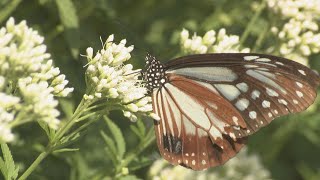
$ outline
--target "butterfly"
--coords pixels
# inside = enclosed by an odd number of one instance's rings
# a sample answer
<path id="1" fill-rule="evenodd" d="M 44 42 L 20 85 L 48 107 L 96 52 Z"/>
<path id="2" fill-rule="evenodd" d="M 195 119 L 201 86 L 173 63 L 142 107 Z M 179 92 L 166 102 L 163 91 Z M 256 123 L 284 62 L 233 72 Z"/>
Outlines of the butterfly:
<path id="1" fill-rule="evenodd" d="M 173 165 L 181 165 L 194 170 L 202 170 L 221 165 L 237 154 L 246 143 L 246 138 L 268 124 L 277 117 L 303 111 L 313 103 L 316 97 L 316 90 L 320 83 L 320 77 L 318 73 L 296 62 L 283 58 L 269 55 L 250 53 L 222 53 L 220 54 L 206 54 L 190 55 L 174 59 L 164 64 L 151 55 L 146 55 L 146 66 L 142 73 L 142 77 L 152 98 L 153 111 L 161 118 L 154 122 L 157 145 L 162 156 Z"/>

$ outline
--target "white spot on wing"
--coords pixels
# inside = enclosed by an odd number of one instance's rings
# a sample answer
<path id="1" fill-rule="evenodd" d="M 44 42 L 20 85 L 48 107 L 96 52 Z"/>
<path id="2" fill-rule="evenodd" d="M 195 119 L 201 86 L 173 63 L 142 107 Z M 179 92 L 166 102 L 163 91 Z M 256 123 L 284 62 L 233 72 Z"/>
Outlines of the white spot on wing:
<path id="1" fill-rule="evenodd" d="M 249 101 L 247 99 L 243 98 L 239 100 L 235 103 L 235 105 L 237 108 L 238 109 L 241 111 L 245 110 L 249 105 Z"/>
<path id="2" fill-rule="evenodd" d="M 246 83 L 242 82 L 243 83 L 239 83 L 235 86 L 237 87 L 243 92 L 247 92 L 248 90 L 248 85 Z"/>
<path id="3" fill-rule="evenodd" d="M 265 99 L 262 103 L 262 106 L 265 108 L 269 108 L 270 106 L 270 102 L 266 100 Z"/>
<path id="4" fill-rule="evenodd" d="M 244 60 L 248 61 L 253 60 L 259 58 L 259 56 L 244 56 Z"/>
<path id="5" fill-rule="evenodd" d="M 233 116 L 232 119 L 236 126 L 237 124 L 238 126 L 238 118 L 235 116 Z"/>
<path id="6" fill-rule="evenodd" d="M 255 99 L 259 98 L 260 94 L 261 93 L 257 90 L 254 90 L 251 95 L 252 99 L 257 100 Z"/>
<path id="7" fill-rule="evenodd" d="M 287 101 L 286 101 L 283 99 L 278 99 L 278 102 L 285 105 L 288 105 Z"/>
<path id="8" fill-rule="evenodd" d="M 205 101 L 209 106 L 209 107 L 214 109 L 217 110 L 218 108 L 218 106 L 214 103 L 210 101 Z"/>
<path id="9" fill-rule="evenodd" d="M 275 64 L 281 65 L 285 65 L 281 62 L 278 61 L 274 63 L 277 63 Z"/>
<path id="10" fill-rule="evenodd" d="M 225 96 L 229 101 L 231 101 L 237 98 L 240 94 L 240 92 L 235 86 L 226 84 L 216 84 L 215 86 L 219 92 Z"/>
<path id="11" fill-rule="evenodd" d="M 276 97 L 280 95 L 275 91 L 273 89 L 267 88 L 266 87 L 266 91 L 268 95 L 272 97 L 276 96 Z"/>
<path id="12" fill-rule="evenodd" d="M 249 117 L 252 119 L 256 119 L 257 115 L 258 114 L 254 111 L 250 111 L 249 113 Z"/>
<path id="13" fill-rule="evenodd" d="M 299 82 L 297 82 L 295 83 L 299 86 L 298 87 L 302 88 L 303 86 L 303 84 Z"/>
<path id="14" fill-rule="evenodd" d="M 306 74 L 304 70 L 298 70 L 300 74 L 301 73 L 302 75 L 306 75 Z"/>
<path id="15" fill-rule="evenodd" d="M 218 138 L 222 138 L 222 134 L 221 133 L 218 129 L 213 126 L 212 126 L 209 131 L 210 135 L 216 140 Z"/>
<path id="16" fill-rule="evenodd" d="M 257 62 L 257 63 L 266 65 L 274 67 L 278 67 L 274 64 L 263 62 Z"/>
<path id="17" fill-rule="evenodd" d="M 246 64 L 248 65 L 243 65 L 247 68 L 255 68 L 259 67 L 259 66 L 248 64 L 250 65 Z"/>
<path id="18" fill-rule="evenodd" d="M 168 70 L 167 73 L 173 73 L 186 76 L 194 77 L 205 80 L 210 81 L 224 81 L 231 82 L 237 79 L 238 78 L 237 74 L 232 71 L 231 69 L 224 67 L 186 67 L 188 68 L 183 68 L 172 70 Z"/>
<path id="19" fill-rule="evenodd" d="M 286 91 L 284 89 L 271 79 L 267 77 L 266 78 L 267 74 L 267 72 L 263 72 L 263 74 L 259 74 L 262 72 L 260 71 L 259 73 L 254 70 L 247 70 L 246 73 L 247 74 L 252 77 L 258 80 L 275 88 L 286 94 Z M 270 74 L 269 72 L 268 74 Z"/>
<path id="20" fill-rule="evenodd" d="M 234 133 L 229 133 L 229 136 L 234 140 L 236 140 L 236 137 Z"/>
<path id="21" fill-rule="evenodd" d="M 303 93 L 300 91 L 296 91 L 296 93 L 300 98 L 303 97 Z"/>
<path id="22" fill-rule="evenodd" d="M 254 61 L 265 62 L 270 62 L 271 60 L 267 58 L 259 58 Z"/>

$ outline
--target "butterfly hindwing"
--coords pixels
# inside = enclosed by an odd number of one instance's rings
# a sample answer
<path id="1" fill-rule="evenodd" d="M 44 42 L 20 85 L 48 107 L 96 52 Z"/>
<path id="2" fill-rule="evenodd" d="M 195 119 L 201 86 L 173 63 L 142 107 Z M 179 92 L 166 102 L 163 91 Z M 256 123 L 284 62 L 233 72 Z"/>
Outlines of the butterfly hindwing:
<path id="1" fill-rule="evenodd" d="M 232 128 L 228 123 L 224 123 L 213 114 L 220 114 L 214 111 L 213 102 L 211 102 L 211 106 L 204 102 L 209 102 L 207 98 L 200 95 L 200 96 L 193 97 L 190 91 L 184 91 L 182 84 L 180 82 L 186 80 L 181 77 L 176 77 L 175 83 L 166 85 L 158 91 L 154 91 L 153 96 L 153 105 L 156 113 L 160 116 L 161 120 L 155 122 L 155 127 L 158 145 L 161 155 L 173 164 L 179 164 L 195 170 L 201 170 L 206 168 L 220 165 L 224 163 L 238 152 L 245 143 L 245 138 L 236 139 L 228 135 L 228 131 L 224 131 L 224 126 L 228 126 Z M 182 83 L 190 87 L 195 87 L 191 91 L 199 91 L 199 88 L 205 88 L 200 85 L 192 84 L 191 80 Z M 226 102 L 228 104 L 221 104 L 221 107 L 231 105 Z M 209 100 L 214 98 L 210 97 Z"/>

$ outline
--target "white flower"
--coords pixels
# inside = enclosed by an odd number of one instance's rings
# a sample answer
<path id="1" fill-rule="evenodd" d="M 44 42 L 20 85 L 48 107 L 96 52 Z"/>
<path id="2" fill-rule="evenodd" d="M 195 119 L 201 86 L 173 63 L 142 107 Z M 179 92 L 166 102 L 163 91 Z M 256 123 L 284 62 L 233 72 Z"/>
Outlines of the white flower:
<path id="1" fill-rule="evenodd" d="M 299 56 L 306 60 L 301 61 L 297 60 L 299 62 L 303 62 L 304 66 L 308 64 L 307 57 L 311 55 L 320 51 L 320 34 L 319 29 L 318 22 L 320 15 L 320 0 L 268 0 L 268 5 L 275 13 L 280 14 L 283 20 L 283 24 L 278 27 L 272 27 L 271 31 L 276 35 L 277 35 L 281 42 L 279 53 L 287 58 L 295 56 Z M 295 55 L 291 55 L 292 52 Z"/>
<path id="2" fill-rule="evenodd" d="M 289 18 L 294 18 L 300 20 L 311 19 L 317 17 L 319 17 L 320 13 L 320 1 L 318 0 L 268 0 L 267 2 L 269 7 L 275 11 L 275 12 L 279 13 L 283 16 Z"/>
<path id="3" fill-rule="evenodd" d="M 225 29 L 220 29 L 218 33 L 217 33 L 213 30 L 208 31 L 204 36 L 203 38 L 199 36 L 195 35 L 190 39 L 189 38 L 189 33 L 187 30 L 183 29 L 180 36 L 180 42 L 182 50 L 187 54 L 193 54 L 214 53 L 229 53 L 244 52 L 248 52 L 251 50 L 248 48 L 240 49 L 239 38 L 239 36 L 233 35 L 227 35 Z"/>
<path id="4" fill-rule="evenodd" d="M 27 109 L 25 113 L 29 113 L 29 118 L 34 118 L 34 119 L 39 121 L 43 121 L 48 124 L 50 128 L 55 129 L 59 128 L 58 127 L 59 121 L 57 118 L 60 114 L 58 110 L 56 109 L 58 104 L 58 101 L 54 99 L 54 95 L 51 93 L 55 90 L 51 87 L 50 88 L 48 84 L 46 81 L 42 81 L 38 83 L 33 83 L 31 78 L 27 78 L 23 79 L 19 79 L 19 86 L 21 93 L 22 97 L 24 100 L 23 104 L 26 108 Z"/>
<path id="5" fill-rule="evenodd" d="M 53 61 L 50 59 L 51 55 L 46 52 L 47 47 L 43 44 L 44 38 L 38 34 L 38 32 L 28 27 L 25 20 L 16 25 L 12 17 L 7 22 L 5 27 L 0 28 L 0 141 L 9 142 L 13 140 L 14 136 L 10 129 L 18 124 L 33 121 L 39 121 L 43 122 L 53 129 L 57 129 L 59 122 L 58 117 L 60 113 L 57 109 L 58 102 L 54 96 L 66 97 L 74 88 L 65 88 L 69 81 L 65 79 L 65 75 L 61 74 L 59 68 L 53 66 Z"/>
<path id="6" fill-rule="evenodd" d="M 88 64 L 86 74 L 88 79 L 87 84 L 90 87 L 91 91 L 84 95 L 84 98 L 89 101 L 93 102 L 97 100 L 105 98 L 108 100 L 112 100 L 115 104 L 120 105 L 123 109 L 124 116 L 129 118 L 132 122 L 137 120 L 137 114 L 144 114 L 154 118 L 157 118 L 152 114 L 151 97 L 146 97 L 147 89 L 142 85 L 142 81 L 138 79 L 140 70 L 133 70 L 133 66 L 130 64 L 122 64 L 131 58 L 130 52 L 133 50 L 133 46 L 126 47 L 126 40 L 121 40 L 119 44 L 114 43 L 114 35 L 110 35 L 106 41 L 104 47 L 93 56 L 93 49 L 90 47 L 86 49 Z"/>
<path id="7" fill-rule="evenodd" d="M 20 98 L 12 95 L 8 95 L 4 93 L 0 92 L 0 142 L 2 141 L 7 142 L 12 141 L 14 137 L 11 131 L 10 123 L 13 121 L 16 113 L 19 109 L 20 108 L 19 104 Z"/>
<path id="8" fill-rule="evenodd" d="M 263 167 L 257 155 L 248 155 L 246 148 L 243 148 L 238 155 L 230 160 L 225 164 L 219 167 L 212 168 L 204 171 L 195 171 L 185 168 L 181 166 L 174 166 L 170 165 L 164 160 L 158 160 L 154 162 L 149 171 L 149 175 L 150 179 L 157 180 L 167 180 L 171 179 L 180 180 L 191 180 L 196 179 L 201 180 L 199 179 L 222 180 L 245 179 L 249 180 L 252 179 L 271 179 L 269 171 Z"/>

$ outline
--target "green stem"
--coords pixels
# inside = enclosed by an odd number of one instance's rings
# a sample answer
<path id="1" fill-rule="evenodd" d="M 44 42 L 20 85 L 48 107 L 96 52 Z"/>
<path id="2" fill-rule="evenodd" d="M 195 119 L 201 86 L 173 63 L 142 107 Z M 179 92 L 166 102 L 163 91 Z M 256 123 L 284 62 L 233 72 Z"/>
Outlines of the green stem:
<path id="1" fill-rule="evenodd" d="M 245 30 L 241 36 L 240 40 L 240 44 L 242 47 L 244 43 L 248 37 L 252 29 L 255 25 L 255 23 L 263 11 L 266 6 L 266 4 L 265 0 L 263 0 L 257 10 L 253 17 L 252 17 Z"/>
<path id="2" fill-rule="evenodd" d="M 66 123 L 62 128 L 58 130 L 55 136 L 51 142 L 51 144 L 52 144 L 56 143 L 76 122 L 75 120 L 82 114 L 83 110 L 87 108 L 90 104 L 88 103 L 86 104 L 84 99 L 82 99 L 78 106 L 73 115 Z"/>
<path id="3" fill-rule="evenodd" d="M 36 159 L 29 167 L 18 179 L 19 180 L 25 180 L 37 167 L 50 153 L 49 151 L 44 151 L 46 152 L 42 152 Z"/>
<path id="4" fill-rule="evenodd" d="M 18 180 L 23 180 L 27 178 L 36 168 L 52 151 L 54 149 L 55 149 L 56 144 L 55 143 L 72 127 L 76 121 L 74 120 L 76 119 L 80 116 L 83 110 L 84 109 L 90 105 L 91 104 L 86 104 L 84 99 L 82 99 L 73 115 L 61 129 L 59 129 L 52 141 L 48 144 L 46 151 L 42 152 L 36 159 L 22 175 Z"/>
<path id="5" fill-rule="evenodd" d="M 153 135 L 154 131 L 152 128 L 151 128 L 145 137 L 145 139 L 144 140 L 140 142 L 139 146 L 129 155 L 126 157 L 116 169 L 116 177 L 120 175 L 121 170 L 123 167 L 127 167 L 131 162 L 133 160 L 145 149 L 155 140 L 155 136 Z"/>
<path id="6" fill-rule="evenodd" d="M 268 34 L 269 30 L 270 30 L 269 25 L 269 23 L 266 28 L 264 30 L 259 36 L 256 41 L 254 46 L 252 50 L 252 52 L 256 52 L 259 51 L 259 50 L 263 43 L 267 34 Z"/>

